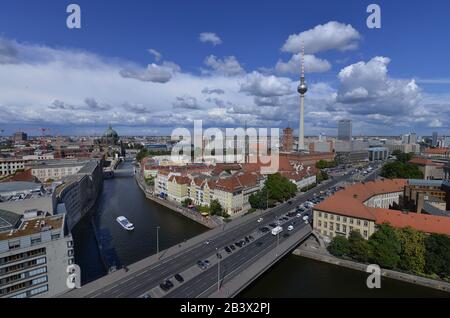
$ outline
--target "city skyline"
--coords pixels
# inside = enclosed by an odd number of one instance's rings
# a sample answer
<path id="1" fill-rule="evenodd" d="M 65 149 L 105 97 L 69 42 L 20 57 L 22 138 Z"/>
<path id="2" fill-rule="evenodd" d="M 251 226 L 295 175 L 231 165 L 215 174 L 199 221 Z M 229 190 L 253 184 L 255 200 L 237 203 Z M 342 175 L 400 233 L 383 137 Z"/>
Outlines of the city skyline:
<path id="1" fill-rule="evenodd" d="M 351 2 L 339 6 L 327 2 L 315 5 L 307 4 L 308 16 L 301 19 L 294 19 L 296 8 L 304 8 L 304 3 L 286 1 L 284 5 L 261 2 L 259 16 L 254 16 L 254 8 L 248 4 L 219 5 L 199 1 L 188 5 L 176 4 L 184 15 L 176 14 L 176 25 L 167 21 L 171 3 L 131 4 L 124 13 L 119 4 L 113 1 L 107 3 L 78 1 L 82 11 L 82 29 L 67 30 L 65 6 L 47 2 L 21 5 L 7 1 L 0 15 L 0 105 L 4 114 L 0 119 L 0 128 L 5 130 L 4 135 L 34 127 L 49 127 L 60 135 L 98 135 L 111 122 L 121 135 L 170 135 L 172 129 L 178 127 L 192 127 L 192 120 L 203 119 L 205 127 L 243 127 L 244 123 L 256 127 L 297 127 L 299 96 L 296 89 L 299 83 L 301 40 L 305 43 L 305 63 L 309 89 L 305 99 L 305 135 L 336 135 L 338 120 L 352 119 L 354 135 L 400 135 L 410 131 L 429 136 L 435 131 L 443 135 L 449 125 L 448 82 L 446 70 L 439 65 L 445 62 L 444 50 L 432 50 L 446 30 L 411 22 L 420 16 L 421 20 L 445 21 L 446 2 L 429 9 L 424 15 L 417 3 L 409 4 L 406 14 L 402 5 L 381 1 L 382 29 L 367 29 L 367 3 Z M 249 27 L 246 18 L 252 14 L 253 25 Z M 292 13 L 278 8 L 292 6 Z M 122 19 L 124 23 L 109 22 Z M 274 22 L 267 25 L 268 17 Z M 29 27 L 39 24 L 39 28 Z"/>

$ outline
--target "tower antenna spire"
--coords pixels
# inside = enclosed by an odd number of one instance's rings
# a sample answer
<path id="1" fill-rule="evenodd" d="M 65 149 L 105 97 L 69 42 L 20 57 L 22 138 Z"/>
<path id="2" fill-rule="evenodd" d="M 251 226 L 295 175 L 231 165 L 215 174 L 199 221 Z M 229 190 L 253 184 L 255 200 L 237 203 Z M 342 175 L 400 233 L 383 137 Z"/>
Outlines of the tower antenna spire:
<path id="1" fill-rule="evenodd" d="M 301 61 L 301 70 L 300 83 L 297 89 L 297 90 L 300 95 L 300 109 L 299 128 L 299 132 L 298 151 L 300 151 L 304 150 L 304 98 L 308 88 L 305 79 L 305 75 L 304 52 L 304 43 L 302 40 Z"/>
<path id="2" fill-rule="evenodd" d="M 304 55 L 305 52 L 304 47 L 304 41 L 302 41 L 301 59 L 301 78 L 305 79 L 304 78 L 305 76 L 305 72 Z"/>

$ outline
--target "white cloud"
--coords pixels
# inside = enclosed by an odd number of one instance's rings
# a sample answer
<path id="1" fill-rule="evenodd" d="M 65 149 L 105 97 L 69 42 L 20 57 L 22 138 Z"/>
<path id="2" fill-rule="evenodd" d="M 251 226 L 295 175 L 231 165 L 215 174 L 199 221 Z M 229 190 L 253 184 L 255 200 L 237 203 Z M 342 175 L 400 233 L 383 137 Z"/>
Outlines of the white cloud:
<path id="1" fill-rule="evenodd" d="M 238 75 L 244 73 L 244 71 L 240 64 L 237 60 L 235 56 L 228 56 L 223 59 L 220 59 L 213 55 L 209 55 L 211 56 L 206 57 L 204 63 L 208 66 L 214 70 L 214 72 L 228 76 L 233 76 Z"/>
<path id="2" fill-rule="evenodd" d="M 180 97 L 176 97 L 176 99 L 174 103 L 173 104 L 173 108 L 195 109 L 199 109 L 201 108 L 198 103 L 196 98 L 192 96 L 187 95 Z"/>
<path id="3" fill-rule="evenodd" d="M 339 72 L 338 77 L 340 84 L 337 97 L 337 101 L 347 105 L 350 112 L 360 114 L 383 114 L 387 115 L 404 114 L 408 113 L 417 107 L 421 99 L 420 90 L 414 80 L 397 80 L 388 77 L 388 66 L 390 59 L 386 57 L 374 57 L 366 63 L 360 62 L 350 65 L 344 68 Z"/>
<path id="4" fill-rule="evenodd" d="M 148 52 L 153 55 L 156 62 L 160 61 L 162 57 L 162 54 L 156 50 L 151 48 L 147 50 L 149 51 Z"/>
<path id="5" fill-rule="evenodd" d="M 437 119 L 433 119 L 429 124 L 429 127 L 432 128 L 439 128 L 443 126 L 443 124 L 441 120 Z"/>
<path id="6" fill-rule="evenodd" d="M 125 78 L 130 78 L 135 79 L 146 82 L 166 83 L 172 79 L 173 73 L 173 68 L 168 67 L 159 65 L 152 63 L 147 66 L 147 69 L 143 70 L 134 68 L 135 69 L 124 69 L 120 71 L 120 75 Z"/>
<path id="7" fill-rule="evenodd" d="M 208 43 L 207 42 L 214 44 L 212 45 L 215 46 L 221 44 L 222 42 L 221 38 L 216 34 L 211 32 L 201 32 L 199 36 L 199 40 L 204 43 Z"/>
<path id="8" fill-rule="evenodd" d="M 301 52 L 302 42 L 304 42 L 305 52 L 313 54 L 314 53 L 335 49 L 344 51 L 358 48 L 358 41 L 361 37 L 358 31 L 353 28 L 350 24 L 345 24 L 334 21 L 331 21 L 325 24 L 316 26 L 312 29 L 296 34 L 290 35 L 282 47 L 282 51 L 286 52 L 295 53 Z"/>
<path id="9" fill-rule="evenodd" d="M 277 77 L 273 75 L 269 75 L 267 76 L 255 71 L 245 76 L 241 84 L 240 91 L 252 96 L 265 97 L 279 96 L 291 94 L 296 92 L 292 82 L 289 78 Z"/>
<path id="10" fill-rule="evenodd" d="M 300 74 L 301 62 L 301 54 L 299 53 L 292 56 L 288 62 L 284 62 L 281 60 L 278 61 L 275 67 L 276 71 L 283 74 L 287 73 L 296 74 Z M 318 58 L 313 55 L 304 55 L 305 67 L 305 72 L 325 72 L 331 69 L 331 64 L 326 60 Z"/>

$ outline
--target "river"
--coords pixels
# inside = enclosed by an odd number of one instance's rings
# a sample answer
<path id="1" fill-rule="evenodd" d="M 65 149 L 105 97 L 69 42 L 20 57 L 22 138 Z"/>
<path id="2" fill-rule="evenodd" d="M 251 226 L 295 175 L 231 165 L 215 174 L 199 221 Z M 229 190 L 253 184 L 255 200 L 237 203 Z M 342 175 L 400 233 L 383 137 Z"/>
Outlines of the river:
<path id="1" fill-rule="evenodd" d="M 131 169 L 131 163 L 126 162 L 119 166 L 120 170 L 114 179 L 105 180 L 103 191 L 96 205 L 73 230 L 76 263 L 81 267 L 83 284 L 102 276 L 107 273 L 97 246 L 97 242 L 93 232 L 92 219 L 105 251 L 107 261 L 119 265 L 128 265 L 157 252 L 157 229 L 159 225 L 159 246 L 161 250 L 180 243 L 207 230 L 207 228 L 147 199 L 137 185 L 132 174 L 126 171 Z M 390 279 L 383 278 L 381 289 L 369 290 L 364 283 L 367 277 L 365 273 L 352 270 L 292 255 L 289 255 L 277 264 L 240 294 L 240 297 L 351 297 L 450 297 L 450 294 L 419 286 Z M 136 226 L 133 232 L 124 231 L 115 220 L 118 215 L 124 215 Z"/>

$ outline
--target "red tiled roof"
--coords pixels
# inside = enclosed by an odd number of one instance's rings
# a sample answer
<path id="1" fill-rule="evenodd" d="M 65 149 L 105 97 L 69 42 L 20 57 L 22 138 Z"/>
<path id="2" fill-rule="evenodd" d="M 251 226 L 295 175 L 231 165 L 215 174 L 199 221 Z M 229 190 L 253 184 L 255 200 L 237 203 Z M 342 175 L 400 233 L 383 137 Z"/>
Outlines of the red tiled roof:
<path id="1" fill-rule="evenodd" d="M 414 213 L 404 213 L 400 211 L 387 209 L 367 207 L 364 203 L 371 197 L 378 194 L 398 192 L 402 191 L 408 180 L 402 179 L 394 179 L 379 181 L 367 182 L 363 184 L 356 184 L 338 192 L 333 195 L 314 207 L 315 210 L 375 221 L 376 224 L 389 223 L 393 226 L 402 228 L 408 226 L 420 231 L 431 233 L 437 233 L 450 235 L 450 217 L 445 217 Z"/>
<path id="2" fill-rule="evenodd" d="M 424 152 L 427 154 L 439 154 L 443 155 L 448 154 L 450 153 L 450 149 L 448 148 L 426 148 Z"/>
<path id="3" fill-rule="evenodd" d="M 450 217 L 430 215 L 417 213 L 403 213 L 400 211 L 385 209 L 376 209 L 372 208 L 373 212 L 376 217 L 376 224 L 388 223 L 394 227 L 402 228 L 407 227 L 411 227 L 417 230 L 428 233 L 434 233 L 450 235 Z"/>
<path id="4" fill-rule="evenodd" d="M 191 181 L 191 179 L 187 177 L 183 176 L 171 176 L 169 179 L 170 182 L 174 181 L 178 184 L 189 184 Z"/>
<path id="5" fill-rule="evenodd" d="M 443 166 L 443 164 L 436 163 L 434 162 L 430 159 L 423 158 L 419 157 L 414 157 L 408 162 L 411 163 L 424 166 L 426 165 L 431 166 Z"/>

